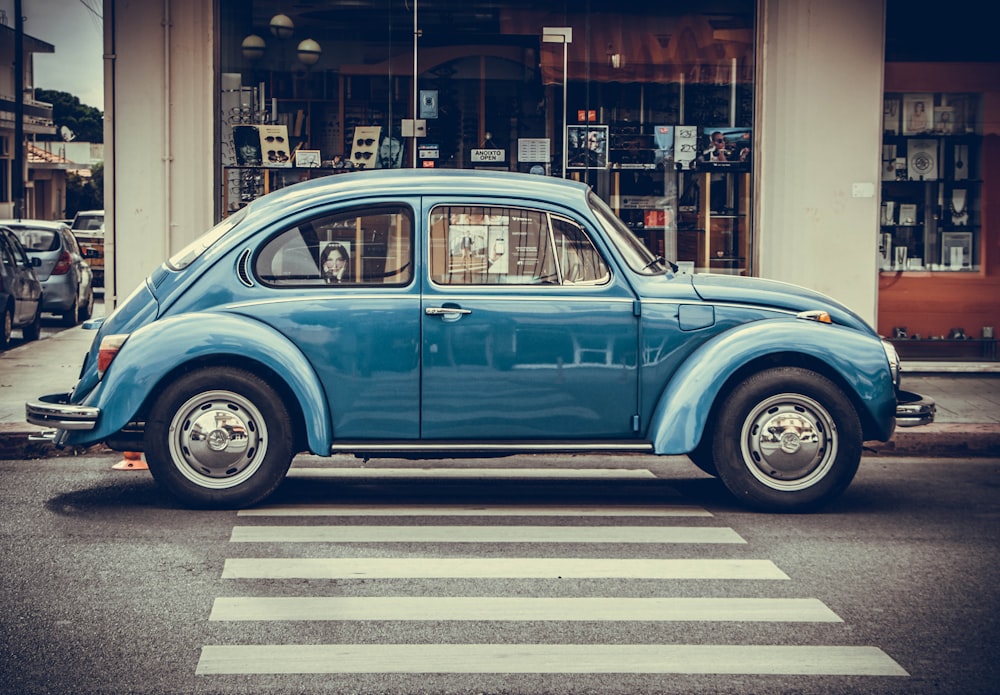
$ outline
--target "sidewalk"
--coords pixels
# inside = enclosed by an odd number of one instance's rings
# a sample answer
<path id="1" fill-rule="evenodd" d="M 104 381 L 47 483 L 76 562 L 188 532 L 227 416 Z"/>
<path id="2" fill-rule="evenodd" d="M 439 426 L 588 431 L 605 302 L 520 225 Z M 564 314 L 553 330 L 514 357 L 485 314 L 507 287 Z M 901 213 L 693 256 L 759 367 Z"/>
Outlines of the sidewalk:
<path id="1" fill-rule="evenodd" d="M 903 388 L 934 398 L 938 407 L 936 422 L 923 427 L 898 428 L 891 442 L 874 445 L 874 451 L 882 455 L 944 457 L 967 456 L 1000 456 L 1000 362 L 984 363 L 965 363 L 915 362 L 904 364 Z M 0 459 L 31 458 L 60 455 L 73 455 L 73 451 L 56 449 L 49 443 L 29 441 L 28 436 L 44 431 L 25 422 L 24 402 L 44 394 L 69 391 L 77 380 L 84 356 L 96 332 L 75 327 L 0 353 Z"/>

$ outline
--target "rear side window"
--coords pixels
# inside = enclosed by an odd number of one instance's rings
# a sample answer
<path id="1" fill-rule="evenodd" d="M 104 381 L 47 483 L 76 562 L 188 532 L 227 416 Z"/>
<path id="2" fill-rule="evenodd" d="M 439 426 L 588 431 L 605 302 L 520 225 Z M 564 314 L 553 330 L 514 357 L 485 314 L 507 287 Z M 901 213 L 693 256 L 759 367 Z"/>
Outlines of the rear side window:
<path id="1" fill-rule="evenodd" d="M 58 249 L 59 245 L 58 233 L 54 230 L 27 228 L 18 228 L 13 230 L 26 251 L 52 251 Z"/>
<path id="2" fill-rule="evenodd" d="M 441 285 L 597 285 L 606 283 L 611 279 L 608 267 L 582 228 L 570 219 L 543 211 L 509 207 L 465 206 L 436 206 L 431 213 L 430 246 L 431 274 L 434 282 Z"/>
<path id="3" fill-rule="evenodd" d="M 386 205 L 377 207 L 350 210 L 311 219 L 286 230 L 266 243 L 257 255 L 254 272 L 263 284 L 277 287 L 288 286 L 358 285 L 407 285 L 413 277 L 413 215 L 407 206 Z"/>

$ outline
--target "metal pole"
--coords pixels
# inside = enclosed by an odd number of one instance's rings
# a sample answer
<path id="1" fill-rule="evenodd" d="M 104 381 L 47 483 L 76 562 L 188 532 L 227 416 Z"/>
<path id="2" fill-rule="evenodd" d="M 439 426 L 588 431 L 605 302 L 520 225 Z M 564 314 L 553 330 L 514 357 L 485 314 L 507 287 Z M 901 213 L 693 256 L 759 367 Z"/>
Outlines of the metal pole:
<path id="1" fill-rule="evenodd" d="M 412 167 L 417 169 L 417 140 L 416 123 L 419 116 L 418 68 L 418 38 L 419 34 L 418 25 L 418 1 L 414 0 L 413 23 L 413 116 L 412 151 Z"/>
<path id="2" fill-rule="evenodd" d="M 563 87 L 562 110 L 562 137 L 563 141 L 562 154 L 562 178 L 567 178 L 568 156 L 568 145 L 567 98 L 568 66 L 568 44 L 564 35 L 563 40 Z"/>

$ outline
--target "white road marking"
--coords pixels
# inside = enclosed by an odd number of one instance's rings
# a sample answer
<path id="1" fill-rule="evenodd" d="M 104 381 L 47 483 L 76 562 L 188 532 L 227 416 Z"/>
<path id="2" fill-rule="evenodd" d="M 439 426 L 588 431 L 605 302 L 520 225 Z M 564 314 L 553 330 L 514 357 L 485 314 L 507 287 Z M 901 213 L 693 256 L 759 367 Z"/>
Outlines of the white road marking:
<path id="1" fill-rule="evenodd" d="M 456 558 L 409 557 L 405 558 L 230 558 L 226 560 L 222 575 L 223 579 L 337 579 L 436 578 L 577 579 L 747 579 L 788 580 L 788 576 L 769 560 L 722 559 L 598 559 L 576 558 Z"/>
<path id="2" fill-rule="evenodd" d="M 656 479 L 656 475 L 647 469 L 601 468 L 576 469 L 572 468 L 475 468 L 458 466 L 453 468 L 386 468 L 297 467 L 293 467 L 288 470 L 288 477 L 400 478 L 535 479 L 586 479 L 615 480 Z"/>
<path id="3" fill-rule="evenodd" d="M 712 513 L 702 508 L 682 505 L 651 505 L 647 506 L 611 505 L 580 506 L 540 505 L 391 505 L 383 504 L 361 505 L 346 505 L 325 504 L 321 505 L 278 505 L 239 510 L 238 517 L 276 517 L 403 516 L 416 517 L 433 516 L 454 517 L 487 516 L 578 517 L 713 517 Z"/>
<path id="4" fill-rule="evenodd" d="M 337 526 L 235 526 L 229 539 L 233 542 L 297 543 L 304 542 L 351 543 L 560 543 L 676 543 L 726 544 L 747 542 L 731 529 L 719 527 L 679 527 L 645 526 L 639 527 L 589 526 L 370 526 L 341 525 Z"/>
<path id="5" fill-rule="evenodd" d="M 214 621 L 479 621 L 634 621 L 843 622 L 837 615 L 816 598 L 684 598 L 680 597 L 628 598 L 605 597 L 537 598 L 496 596 L 482 597 L 338 597 L 220 597 L 215 600 L 210 619 Z"/>
<path id="6" fill-rule="evenodd" d="M 196 673 L 200 675 L 225 674 L 440 673 L 616 673 L 879 676 L 908 676 L 907 672 L 879 648 L 859 646 L 706 645 L 470 644 L 319 644 L 267 644 L 263 645 L 210 645 L 203 647 Z"/>

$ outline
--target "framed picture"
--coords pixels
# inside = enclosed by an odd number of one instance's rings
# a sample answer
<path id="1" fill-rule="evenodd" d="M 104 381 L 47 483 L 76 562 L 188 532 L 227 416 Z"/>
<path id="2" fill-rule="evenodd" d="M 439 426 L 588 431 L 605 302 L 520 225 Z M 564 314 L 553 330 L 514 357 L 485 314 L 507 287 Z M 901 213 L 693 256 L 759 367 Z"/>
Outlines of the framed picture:
<path id="1" fill-rule="evenodd" d="M 714 127 L 703 127 L 699 168 L 714 169 L 721 169 L 728 168 L 742 170 L 748 170 L 750 166 L 752 157 L 752 132 L 750 128 Z"/>
<path id="2" fill-rule="evenodd" d="M 934 124 L 934 95 L 927 93 L 904 94 L 902 106 L 902 135 L 916 135 L 933 131 Z"/>
<path id="3" fill-rule="evenodd" d="M 942 241 L 941 250 L 941 265 L 950 270 L 971 269 L 972 265 L 972 232 L 943 232 L 941 237 Z"/>
<path id="4" fill-rule="evenodd" d="M 319 167 L 321 162 L 320 155 L 320 150 L 297 150 L 295 153 L 295 166 L 302 168 L 314 168 Z"/>
<path id="5" fill-rule="evenodd" d="M 900 111 L 901 103 L 899 97 L 885 97 L 883 104 L 884 111 L 883 122 L 883 133 L 889 135 L 898 135 L 900 128 Z"/>
<path id="6" fill-rule="evenodd" d="M 608 165 L 608 142 L 609 126 L 587 125 L 582 126 L 570 125 L 567 129 L 567 169 L 606 169 Z"/>

